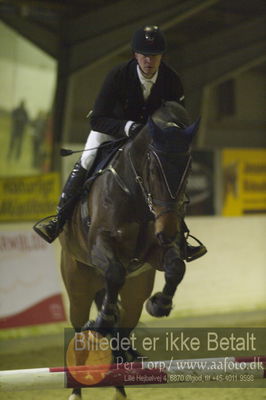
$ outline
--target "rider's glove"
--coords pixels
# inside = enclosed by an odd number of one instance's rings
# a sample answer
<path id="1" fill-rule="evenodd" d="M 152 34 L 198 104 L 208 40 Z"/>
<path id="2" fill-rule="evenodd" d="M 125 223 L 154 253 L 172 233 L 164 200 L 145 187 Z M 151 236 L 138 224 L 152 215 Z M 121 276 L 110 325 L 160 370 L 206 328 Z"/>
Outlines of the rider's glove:
<path id="1" fill-rule="evenodd" d="M 131 137 L 135 137 L 140 131 L 144 126 L 143 124 L 134 122 L 135 123 L 132 123 L 128 131 L 128 136 Z"/>

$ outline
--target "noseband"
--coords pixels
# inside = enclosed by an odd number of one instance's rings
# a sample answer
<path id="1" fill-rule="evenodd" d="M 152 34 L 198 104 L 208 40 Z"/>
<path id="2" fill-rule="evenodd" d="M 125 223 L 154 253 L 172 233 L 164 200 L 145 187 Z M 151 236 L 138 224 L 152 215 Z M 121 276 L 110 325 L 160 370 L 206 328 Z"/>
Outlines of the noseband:
<path id="1" fill-rule="evenodd" d="M 169 194 L 170 200 L 166 201 L 157 199 L 153 199 L 151 192 L 144 184 L 144 180 L 138 173 L 134 165 L 130 151 L 129 154 L 129 159 L 132 170 L 134 174 L 135 180 L 139 185 L 144 198 L 151 212 L 154 216 L 155 220 L 161 217 L 162 215 L 174 212 L 177 212 L 177 207 L 176 200 L 184 185 L 187 174 L 191 164 L 192 159 L 190 154 L 175 195 L 172 193 L 166 174 L 160 159 L 157 153 L 154 148 L 150 145 L 150 150 L 146 154 L 146 159 L 150 165 L 150 162 L 152 157 L 156 160 L 164 182 L 166 189 Z M 154 205 L 164 208 L 161 212 L 157 214 L 154 209 Z"/>

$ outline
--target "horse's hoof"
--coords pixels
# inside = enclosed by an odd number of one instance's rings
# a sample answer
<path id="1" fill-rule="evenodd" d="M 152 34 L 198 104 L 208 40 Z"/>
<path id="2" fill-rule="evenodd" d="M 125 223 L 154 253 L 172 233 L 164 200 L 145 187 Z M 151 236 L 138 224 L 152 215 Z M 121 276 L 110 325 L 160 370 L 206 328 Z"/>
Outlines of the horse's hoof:
<path id="1" fill-rule="evenodd" d="M 107 336 L 111 334 L 112 334 L 112 328 L 107 328 L 107 326 L 103 327 L 103 325 L 102 321 L 98 319 L 98 322 L 96 318 L 96 321 L 91 320 L 86 323 L 82 328 L 81 331 L 92 331 L 103 336 Z"/>
<path id="2" fill-rule="evenodd" d="M 143 359 L 143 355 L 139 352 L 136 350 L 135 350 L 131 347 L 126 351 L 127 361 L 129 362 L 133 362 L 141 359 L 142 357 Z"/>
<path id="3" fill-rule="evenodd" d="M 69 397 L 68 400 L 81 400 L 82 398 L 80 395 L 72 393 Z"/>
<path id="4" fill-rule="evenodd" d="M 95 330 L 99 332 L 103 331 L 103 334 L 108 334 L 113 332 L 113 329 L 117 326 L 119 319 L 120 315 L 120 311 L 117 305 L 110 304 L 112 305 L 105 305 L 104 309 L 99 312 L 95 322 L 94 325 Z"/>
<path id="5" fill-rule="evenodd" d="M 80 388 L 76 388 L 72 390 L 72 394 L 69 396 L 68 400 L 81 400 L 82 398 L 81 394 L 81 390 Z"/>
<path id="6" fill-rule="evenodd" d="M 148 313 L 152 316 L 157 317 L 161 317 L 168 316 L 170 313 L 172 309 L 172 297 L 165 295 L 161 292 L 159 292 L 150 297 L 146 303 L 146 309 Z"/>
<path id="7" fill-rule="evenodd" d="M 86 322 L 83 326 L 81 330 L 82 331 L 94 330 L 95 322 L 94 320 L 90 320 Z"/>
<path id="8" fill-rule="evenodd" d="M 128 398 L 125 391 L 124 387 L 116 387 L 116 390 L 115 395 L 113 399 L 114 400 L 126 400 Z"/>
<path id="9" fill-rule="evenodd" d="M 116 322 L 116 318 L 113 317 L 115 316 L 109 316 L 105 314 L 101 313 L 100 313 L 96 319 L 96 320 L 94 324 L 94 330 L 104 335 L 112 334 L 114 326 Z"/>

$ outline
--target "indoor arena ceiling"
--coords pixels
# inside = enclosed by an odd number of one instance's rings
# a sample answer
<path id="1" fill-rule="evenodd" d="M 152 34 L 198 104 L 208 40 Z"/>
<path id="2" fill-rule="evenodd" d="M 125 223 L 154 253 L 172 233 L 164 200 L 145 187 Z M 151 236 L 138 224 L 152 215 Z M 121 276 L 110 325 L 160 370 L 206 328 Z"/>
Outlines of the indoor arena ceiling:
<path id="1" fill-rule="evenodd" d="M 98 10 L 108 5 L 113 4 L 120 0 L 6 0 L 0 0 L 0 8 L 3 13 L 8 14 L 14 14 L 31 19 L 52 27 L 58 30 L 58 24 L 62 18 L 77 18 L 92 11 Z"/>
<path id="2" fill-rule="evenodd" d="M 158 24 L 166 33 L 168 45 L 167 57 L 172 65 L 180 73 L 187 97 L 187 107 L 192 117 L 199 114 L 204 88 L 223 81 L 253 67 L 265 69 L 266 57 L 266 0 L 62 0 L 0 0 L 0 20 L 37 46 L 57 61 L 57 83 L 55 99 L 54 128 L 56 135 L 55 143 L 60 143 L 63 131 L 66 90 L 70 76 L 85 69 L 87 73 L 109 64 L 113 65 L 127 58 L 130 53 L 130 41 L 133 31 L 146 24 Z"/>
<path id="3" fill-rule="evenodd" d="M 111 42 L 105 49 L 105 52 L 114 52 L 116 47 L 123 51 L 128 43 L 133 30 L 141 24 L 152 21 L 159 24 L 166 30 L 170 49 L 204 38 L 226 29 L 249 21 L 258 19 L 265 15 L 265 0 L 199 0 L 153 0 L 149 1 L 137 0 L 48 0 L 0 0 L 0 19 L 14 29 L 33 42 L 53 57 L 58 58 L 59 43 L 65 42 L 69 48 L 77 46 L 75 57 L 80 59 L 80 62 L 72 66 L 72 72 L 91 62 L 92 57 L 82 58 L 83 53 L 86 52 L 86 41 L 88 50 L 93 49 L 95 59 L 102 57 L 100 49 L 102 43 Z"/>

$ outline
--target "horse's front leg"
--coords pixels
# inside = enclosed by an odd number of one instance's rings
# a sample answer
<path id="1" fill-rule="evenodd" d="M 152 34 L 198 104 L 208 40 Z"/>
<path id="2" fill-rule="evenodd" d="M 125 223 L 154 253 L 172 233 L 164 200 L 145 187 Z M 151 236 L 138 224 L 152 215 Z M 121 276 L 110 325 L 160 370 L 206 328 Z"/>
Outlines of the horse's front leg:
<path id="1" fill-rule="evenodd" d="M 181 258 L 179 249 L 177 245 L 173 245 L 168 247 L 165 252 L 164 257 L 164 270 L 165 284 L 162 291 L 155 294 L 150 298 L 146 304 L 146 308 L 150 315 L 157 317 L 169 316 L 172 308 L 172 300 L 178 286 L 182 280 L 184 276 L 186 268 L 184 261 Z"/>
<path id="2" fill-rule="evenodd" d="M 119 259 L 116 253 L 116 246 L 114 240 L 107 234 L 103 234 L 98 237 L 95 245 L 92 250 L 92 260 L 94 265 L 99 265 L 104 272 L 105 288 L 105 294 L 102 306 L 95 322 L 95 329 L 101 329 L 108 330 L 114 327 L 117 322 L 119 315 L 117 303 L 119 291 L 125 283 L 126 271 Z"/>
<path id="3" fill-rule="evenodd" d="M 146 308 L 150 315 L 157 317 L 169 316 L 172 308 L 172 300 L 177 288 L 184 276 L 186 268 L 182 255 L 183 241 L 183 236 L 181 220 L 181 215 L 174 214 L 168 213 L 170 214 L 163 214 L 163 216 L 157 220 L 155 225 L 156 229 L 156 235 L 163 250 L 163 267 L 165 274 L 165 284 L 162 291 L 153 295 L 146 304 Z"/>
<path id="4" fill-rule="evenodd" d="M 103 328 L 107 330 L 114 327 L 117 322 L 119 317 L 119 313 L 117 303 L 119 291 L 124 284 L 125 280 L 125 270 L 122 264 L 117 261 L 112 260 L 109 265 L 104 276 L 105 280 L 105 287 L 106 291 L 101 309 L 97 317 L 95 324 L 95 328 L 99 329 Z"/>
<path id="5" fill-rule="evenodd" d="M 165 253 L 164 258 L 165 284 L 162 292 L 164 296 L 168 296 L 172 299 L 176 291 L 177 287 L 183 279 L 185 272 L 186 266 L 180 255 L 179 247 L 175 244 L 168 248 Z"/>

